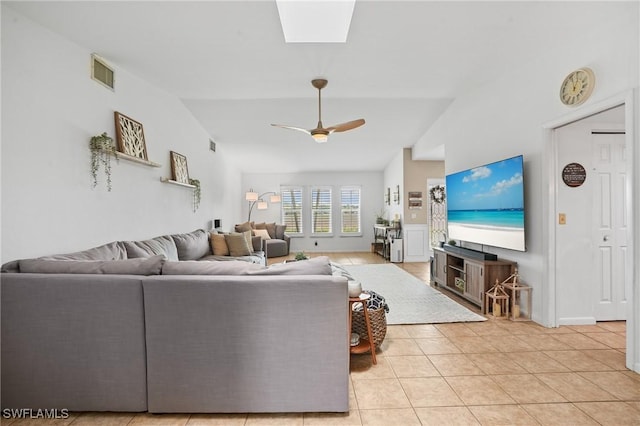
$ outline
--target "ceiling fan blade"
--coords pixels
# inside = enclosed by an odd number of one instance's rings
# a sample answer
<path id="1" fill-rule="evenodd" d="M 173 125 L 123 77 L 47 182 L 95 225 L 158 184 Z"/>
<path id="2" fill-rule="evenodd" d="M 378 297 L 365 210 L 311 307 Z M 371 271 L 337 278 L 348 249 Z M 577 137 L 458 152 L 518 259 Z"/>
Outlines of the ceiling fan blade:
<path id="1" fill-rule="evenodd" d="M 303 132 L 309 135 L 312 133 L 309 130 L 297 127 L 285 125 L 275 124 L 270 124 L 273 126 L 281 128 L 295 130 Z"/>
<path id="2" fill-rule="evenodd" d="M 342 132 L 354 129 L 361 126 L 365 124 L 365 120 L 363 119 L 358 119 L 356 120 L 351 121 L 344 123 L 343 123 L 326 128 L 326 130 L 330 132 L 330 133 L 337 132 Z"/>

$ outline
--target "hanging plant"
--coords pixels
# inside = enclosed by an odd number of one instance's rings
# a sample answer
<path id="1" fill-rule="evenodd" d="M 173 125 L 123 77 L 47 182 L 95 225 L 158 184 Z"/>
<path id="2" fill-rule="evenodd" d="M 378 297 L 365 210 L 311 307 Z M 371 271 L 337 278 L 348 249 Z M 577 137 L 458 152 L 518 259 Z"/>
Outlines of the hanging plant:
<path id="1" fill-rule="evenodd" d="M 101 164 L 103 165 L 106 178 L 108 192 L 111 191 L 112 187 L 111 182 L 111 156 L 115 154 L 116 149 L 113 139 L 105 132 L 100 135 L 94 136 L 90 139 L 91 160 L 91 167 L 92 187 L 95 188 L 98 182 L 97 175 Z"/>
<path id="2" fill-rule="evenodd" d="M 433 203 L 440 204 L 444 203 L 446 196 L 445 191 L 445 187 L 441 185 L 436 185 L 429 190 L 431 200 Z"/>
<path id="3" fill-rule="evenodd" d="M 193 210 L 194 212 L 199 208 L 201 200 L 201 185 L 199 180 L 197 179 L 189 179 L 189 183 L 195 187 L 193 190 Z"/>

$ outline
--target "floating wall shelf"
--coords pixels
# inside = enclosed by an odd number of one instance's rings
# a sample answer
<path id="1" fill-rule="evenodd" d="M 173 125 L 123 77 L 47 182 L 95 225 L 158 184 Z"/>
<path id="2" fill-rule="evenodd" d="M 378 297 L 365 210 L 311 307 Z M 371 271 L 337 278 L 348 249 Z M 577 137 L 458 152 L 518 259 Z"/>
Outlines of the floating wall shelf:
<path id="1" fill-rule="evenodd" d="M 136 157 L 123 153 L 119 151 L 115 151 L 115 155 L 117 159 L 121 159 L 148 166 L 151 167 L 161 167 L 161 165 L 152 161 Z"/>
<path id="2" fill-rule="evenodd" d="M 168 183 L 184 187 L 192 189 L 194 189 L 197 187 L 194 185 L 188 184 L 180 182 L 170 179 L 161 177 L 160 180 L 164 183 Z"/>

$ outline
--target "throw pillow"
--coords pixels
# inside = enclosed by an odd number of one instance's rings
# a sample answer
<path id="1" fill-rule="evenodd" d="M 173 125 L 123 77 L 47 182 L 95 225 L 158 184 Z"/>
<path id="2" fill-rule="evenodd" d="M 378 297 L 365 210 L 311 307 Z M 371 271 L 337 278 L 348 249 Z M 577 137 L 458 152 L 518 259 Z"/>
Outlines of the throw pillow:
<path id="1" fill-rule="evenodd" d="M 251 250 L 244 233 L 232 233 L 224 235 L 225 240 L 229 249 L 229 254 L 232 256 L 247 256 L 251 254 Z M 248 230 L 249 234 L 252 232 Z"/>
<path id="2" fill-rule="evenodd" d="M 265 229 L 266 231 L 266 223 L 264 222 L 260 222 L 262 223 L 256 223 L 253 225 L 253 229 Z"/>
<path id="3" fill-rule="evenodd" d="M 243 222 L 245 223 L 235 225 L 235 230 L 238 234 L 239 233 L 252 230 L 254 225 L 254 222 Z"/>
<path id="4" fill-rule="evenodd" d="M 229 249 L 226 242 L 224 235 L 220 234 L 211 234 L 211 238 L 210 236 L 212 251 L 213 255 L 225 256 L 229 256 Z"/>
<path id="5" fill-rule="evenodd" d="M 263 240 L 267 240 L 271 239 L 267 230 L 265 229 L 256 229 L 253 231 L 256 236 L 260 236 Z"/>

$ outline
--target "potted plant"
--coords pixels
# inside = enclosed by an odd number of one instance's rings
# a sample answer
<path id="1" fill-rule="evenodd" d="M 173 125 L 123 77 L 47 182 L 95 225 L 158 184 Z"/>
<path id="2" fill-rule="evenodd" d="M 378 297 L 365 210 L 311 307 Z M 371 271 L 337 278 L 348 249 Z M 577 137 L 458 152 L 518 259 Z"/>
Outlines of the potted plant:
<path id="1" fill-rule="evenodd" d="M 116 150 L 114 140 L 105 132 L 100 135 L 94 136 L 90 139 L 91 163 L 91 173 L 93 188 L 97 187 L 97 174 L 101 164 L 103 165 L 105 174 L 107 179 L 107 188 L 110 192 L 112 188 L 111 181 L 111 155 L 114 155 Z"/>
<path id="2" fill-rule="evenodd" d="M 189 179 L 189 183 L 195 187 L 193 190 L 193 209 L 194 213 L 199 208 L 201 200 L 201 185 L 199 180 L 197 179 Z"/>
<path id="3" fill-rule="evenodd" d="M 385 219 L 386 213 L 384 210 L 379 211 L 381 212 L 376 213 L 376 224 L 385 224 L 386 221 L 387 223 L 389 222 Z"/>
<path id="4" fill-rule="evenodd" d="M 303 252 L 297 252 L 294 259 L 297 261 L 303 260 L 307 260 L 310 258 Z"/>

